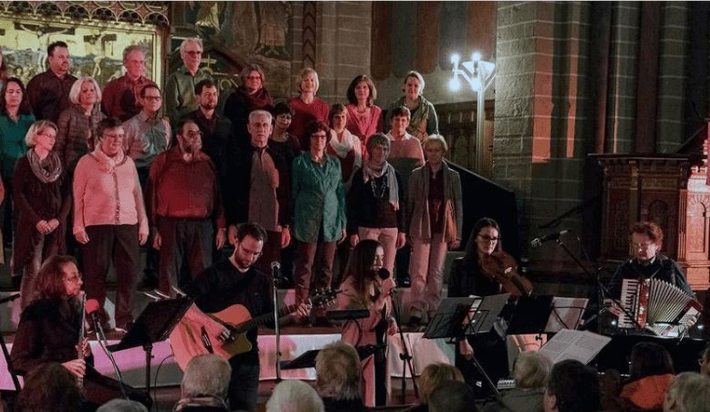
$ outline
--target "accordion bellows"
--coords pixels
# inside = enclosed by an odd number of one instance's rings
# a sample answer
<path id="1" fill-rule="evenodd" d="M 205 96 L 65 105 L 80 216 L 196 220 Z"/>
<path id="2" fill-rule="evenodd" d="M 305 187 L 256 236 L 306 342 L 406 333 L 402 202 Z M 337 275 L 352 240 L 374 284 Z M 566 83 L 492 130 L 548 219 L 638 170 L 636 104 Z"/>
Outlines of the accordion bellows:
<path id="1" fill-rule="evenodd" d="M 673 337 L 678 336 L 694 325 L 702 309 L 700 302 L 679 288 L 665 281 L 657 279 L 624 279 L 621 296 L 621 303 L 625 312 L 619 319 L 618 324 L 620 328 L 639 328 L 649 330 L 659 336 L 666 336 Z"/>

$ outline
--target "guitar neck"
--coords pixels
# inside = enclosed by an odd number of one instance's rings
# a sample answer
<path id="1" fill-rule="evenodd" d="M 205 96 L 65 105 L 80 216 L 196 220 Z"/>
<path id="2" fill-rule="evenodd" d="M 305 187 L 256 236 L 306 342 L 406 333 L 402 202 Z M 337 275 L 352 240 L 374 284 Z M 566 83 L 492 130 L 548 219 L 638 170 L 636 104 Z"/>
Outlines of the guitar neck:
<path id="1" fill-rule="evenodd" d="M 261 324 L 262 324 L 274 321 L 274 314 L 272 310 L 271 312 L 258 316 L 240 324 L 236 328 L 239 333 L 245 332 L 246 331 Z M 278 314 L 279 319 L 292 313 L 298 308 L 298 305 L 294 304 L 279 309 Z"/>

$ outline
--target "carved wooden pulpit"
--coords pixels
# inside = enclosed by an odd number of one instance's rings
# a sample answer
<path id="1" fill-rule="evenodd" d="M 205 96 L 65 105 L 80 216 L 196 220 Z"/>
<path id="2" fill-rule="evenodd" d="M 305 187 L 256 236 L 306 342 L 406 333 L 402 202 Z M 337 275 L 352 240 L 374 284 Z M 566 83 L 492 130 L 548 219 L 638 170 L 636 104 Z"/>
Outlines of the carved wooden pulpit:
<path id="1" fill-rule="evenodd" d="M 694 290 L 706 290 L 710 284 L 710 262 L 709 258 L 710 232 L 709 218 L 710 200 L 710 187 L 708 183 L 707 163 L 708 153 L 708 129 L 701 136 L 694 138 L 684 145 L 679 154 L 635 155 L 603 154 L 590 155 L 602 166 L 604 174 L 603 216 L 602 223 L 602 259 L 625 259 L 633 254 L 630 249 L 629 230 L 634 223 L 640 221 L 651 221 L 660 225 L 664 233 L 662 252 L 674 259 L 685 269 L 688 281 Z"/>

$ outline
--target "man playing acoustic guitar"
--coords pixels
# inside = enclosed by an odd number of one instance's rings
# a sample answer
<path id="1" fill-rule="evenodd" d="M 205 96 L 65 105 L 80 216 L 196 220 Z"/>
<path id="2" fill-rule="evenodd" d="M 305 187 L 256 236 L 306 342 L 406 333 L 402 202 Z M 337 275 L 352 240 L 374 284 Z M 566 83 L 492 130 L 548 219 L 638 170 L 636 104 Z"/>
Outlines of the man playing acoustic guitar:
<path id="1" fill-rule="evenodd" d="M 238 333 L 241 328 L 218 323 L 215 318 L 202 312 L 213 314 L 224 322 L 225 319 L 218 312 L 228 312 L 237 305 L 245 315 L 243 319 L 227 319 L 229 325 L 239 325 L 253 317 L 273 313 L 273 303 L 271 297 L 271 278 L 252 267 L 260 256 L 267 236 L 265 231 L 259 224 L 251 222 L 240 225 L 238 229 L 234 252 L 228 260 L 221 261 L 208 268 L 183 290 L 192 299 L 200 310 L 189 310 L 181 323 L 192 324 L 192 332 L 185 332 L 182 337 L 199 334 L 196 344 L 221 356 L 229 356 L 224 353 L 225 347 L 234 345 L 221 345 L 226 337 Z M 243 345 L 245 351 L 233 350 L 228 354 L 237 353 L 229 359 L 232 371 L 228 394 L 229 398 L 230 410 L 241 410 L 254 411 L 256 407 L 260 369 L 257 342 L 257 326 L 255 322 L 246 324 L 246 340 Z M 280 322 L 304 319 L 310 311 L 312 304 L 304 302 L 296 308 L 292 315 Z M 181 348 L 177 350 L 171 334 L 171 343 L 177 359 L 185 356 Z M 191 348 L 184 348 L 188 353 L 192 353 Z M 213 342 L 211 337 L 219 337 Z"/>

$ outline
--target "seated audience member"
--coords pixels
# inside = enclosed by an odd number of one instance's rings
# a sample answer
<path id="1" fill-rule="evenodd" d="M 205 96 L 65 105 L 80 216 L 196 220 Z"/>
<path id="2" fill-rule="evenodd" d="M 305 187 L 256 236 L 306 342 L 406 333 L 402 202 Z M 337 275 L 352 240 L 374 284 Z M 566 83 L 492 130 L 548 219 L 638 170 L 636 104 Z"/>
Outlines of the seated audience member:
<path id="1" fill-rule="evenodd" d="M 98 407 L 97 412 L 148 412 L 148 409 L 142 404 L 138 402 L 130 400 L 122 399 L 114 399 Z"/>
<path id="2" fill-rule="evenodd" d="M 402 248 L 405 244 L 405 199 L 403 195 L 402 181 L 399 175 L 387 160 L 390 148 L 390 141 L 385 135 L 380 133 L 370 137 L 367 143 L 368 160 L 364 162 L 363 168 L 355 172 L 350 190 L 348 194 L 348 219 L 347 223 L 351 246 L 355 247 L 359 241 L 366 239 L 378 240 L 384 249 L 385 259 L 383 267 L 392 275 L 396 250 Z"/>
<path id="3" fill-rule="evenodd" d="M 95 79 L 91 77 L 81 77 L 72 86 L 69 96 L 72 105 L 62 112 L 57 123 L 58 129 L 54 151 L 58 153 L 65 167 L 70 173 L 74 170 L 79 159 L 84 155 L 94 150 L 94 144 L 97 138 L 97 130 L 99 122 L 107 117 L 100 110 L 102 92 Z"/>
<path id="4" fill-rule="evenodd" d="M 325 412 L 361 412 L 367 410 L 359 393 L 360 375 L 360 359 L 357 351 L 353 346 L 342 341 L 336 341 L 325 346 L 321 349 L 316 358 L 316 378 L 315 387 L 325 406 Z"/>
<path id="5" fill-rule="evenodd" d="M 419 399 L 419 404 L 409 409 L 408 412 L 428 412 L 432 394 L 438 389 L 452 381 L 464 382 L 463 376 L 457 368 L 451 365 L 443 363 L 434 363 L 428 365 L 421 373 L 418 379 Z"/>
<path id="6" fill-rule="evenodd" d="M 630 376 L 628 382 L 623 385 L 620 396 L 623 400 L 631 403 L 634 407 L 644 409 L 661 409 L 664 399 L 674 375 L 674 370 L 671 357 L 667 350 L 658 344 L 651 342 L 639 342 L 632 348 L 629 370 Z"/>
<path id="7" fill-rule="evenodd" d="M 288 104 L 291 108 L 293 114 L 289 132 L 301 139 L 300 145 L 303 150 L 307 150 L 310 146 L 310 136 L 306 134 L 307 127 L 312 121 L 327 122 L 329 111 L 329 107 L 327 102 L 315 97 L 319 87 L 319 80 L 317 72 L 313 68 L 307 67 L 299 72 L 299 79 L 298 84 L 299 96 L 288 99 Z"/>
<path id="8" fill-rule="evenodd" d="M 180 55 L 183 65 L 168 77 L 165 84 L 165 98 L 164 100 L 165 112 L 172 124 L 177 124 L 180 118 L 190 112 L 198 109 L 199 105 L 195 96 L 196 90 L 196 85 L 205 80 L 211 80 L 212 78 L 209 72 L 204 68 L 199 68 L 202 60 L 203 47 L 202 40 L 198 38 L 187 38 L 181 44 L 179 48 Z"/>
<path id="9" fill-rule="evenodd" d="M 15 412 L 79 412 L 82 407 L 82 394 L 75 377 L 68 369 L 57 363 L 45 363 L 32 370 L 25 378 L 24 385 L 15 402 Z"/>
<path id="10" fill-rule="evenodd" d="M 431 394 L 429 402 L 429 412 L 477 412 L 478 410 L 475 404 L 475 397 L 471 388 L 466 383 L 459 381 L 447 381 Z"/>
<path id="11" fill-rule="evenodd" d="M 178 146 L 158 155 L 151 167 L 147 191 L 147 207 L 153 235 L 153 248 L 160 250 L 159 267 L 159 288 L 162 293 L 175 296 L 174 285 L 181 289 L 200 274 L 212 264 L 213 242 L 219 250 L 224 246 L 226 239 L 226 222 L 217 173 L 214 165 L 208 156 L 201 151 L 201 132 L 193 120 L 182 119 L 177 126 Z M 182 266 L 188 266 L 189 277 L 183 277 Z"/>
<path id="12" fill-rule="evenodd" d="M 162 103 L 161 90 L 156 84 L 149 84 L 141 89 L 138 96 L 138 100 L 143 108 L 139 113 L 123 123 L 125 135 L 124 142 L 124 149 L 127 155 L 133 159 L 136 165 L 141 187 L 145 188 L 151 164 L 157 155 L 165 151 L 170 145 L 172 137 L 171 126 L 167 120 L 159 116 Z"/>
<path id="13" fill-rule="evenodd" d="M 598 411 L 600 406 L 599 398 L 599 386 L 596 371 L 576 360 L 565 360 L 554 365 L 550 373 L 543 399 L 544 412 L 589 412 Z"/>
<path id="14" fill-rule="evenodd" d="M 253 111 L 258 110 L 271 111 L 274 106 L 274 100 L 264 86 L 265 77 L 262 68 L 257 64 L 252 64 L 245 67 L 240 74 L 242 85 L 235 90 L 227 99 L 224 108 L 223 113 L 231 122 L 234 128 L 238 148 L 247 149 L 250 143 L 250 134 L 247 129 L 247 125 L 249 121 L 249 114 Z"/>
<path id="15" fill-rule="evenodd" d="M 700 373 L 706 377 L 710 377 L 710 343 L 702 352 L 699 359 L 700 369 Z"/>
<path id="16" fill-rule="evenodd" d="M 220 187 L 228 187 L 228 177 L 229 157 L 234 153 L 235 147 L 234 135 L 231 121 L 227 118 L 219 115 L 216 111 L 219 98 L 219 91 L 216 84 L 210 80 L 203 80 L 196 85 L 194 89 L 195 96 L 198 106 L 197 110 L 188 113 L 185 117 L 194 121 L 202 131 L 202 140 L 203 152 L 211 158 L 217 170 L 220 180 Z M 171 123 L 176 126 L 178 121 Z"/>
<path id="17" fill-rule="evenodd" d="M 287 131 L 292 121 L 293 112 L 289 106 L 283 102 L 279 102 L 271 112 L 274 119 L 273 131 L 269 139 L 268 146 L 275 152 L 283 157 L 286 162 L 289 172 L 289 177 L 294 159 L 301 154 L 300 139 Z"/>
<path id="18" fill-rule="evenodd" d="M 106 298 L 106 279 L 112 262 L 117 277 L 115 321 L 117 329 L 127 331 L 133 319 L 133 304 L 137 285 L 139 266 L 139 246 L 147 242 L 149 228 L 142 193 L 134 163 L 123 151 L 124 130 L 118 119 L 103 119 L 97 127 L 97 141 L 95 150 L 80 159 L 75 170 L 73 185 L 74 213 L 73 234 L 81 245 L 83 269 L 86 281 L 87 299 L 97 299 L 103 308 Z M 103 322 L 108 321 L 108 314 L 103 310 L 101 316 Z"/>
<path id="19" fill-rule="evenodd" d="M 173 408 L 173 412 L 184 412 L 188 411 L 199 412 L 217 412 L 229 410 L 226 402 L 232 369 L 229 362 L 216 355 L 207 354 L 194 357 L 187 365 L 181 384 L 181 398 Z"/>
<path id="20" fill-rule="evenodd" d="M 308 384 L 302 381 L 296 380 L 285 380 L 278 384 L 266 405 L 266 412 L 324 412 L 324 407 L 323 402 L 313 388 Z"/>
<path id="21" fill-rule="evenodd" d="M 109 117 L 116 118 L 124 122 L 138 114 L 141 110 L 139 97 L 141 92 L 144 87 L 150 84 L 155 85 L 153 81 L 145 77 L 146 67 L 146 50 L 143 46 L 137 45 L 132 45 L 125 48 L 123 52 L 123 64 L 126 70 L 124 75 L 111 81 L 104 87 L 102 101 L 102 110 Z M 158 102 L 160 106 L 163 102 Z"/>
<path id="22" fill-rule="evenodd" d="M 540 352 L 534 352 L 530 351 L 521 353 L 516 360 L 513 375 L 515 383 L 515 388 L 511 390 L 503 392 L 497 401 L 489 404 L 482 410 L 485 412 L 543 412 L 543 398 L 547 377 L 552 367 L 552 363 L 547 356 Z"/>
<path id="23" fill-rule="evenodd" d="M 710 412 L 710 380 L 705 376 L 692 372 L 684 372 L 677 375 L 674 379 L 670 387 L 664 403 L 663 412 Z"/>

